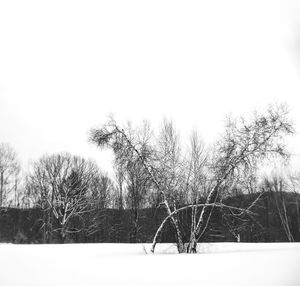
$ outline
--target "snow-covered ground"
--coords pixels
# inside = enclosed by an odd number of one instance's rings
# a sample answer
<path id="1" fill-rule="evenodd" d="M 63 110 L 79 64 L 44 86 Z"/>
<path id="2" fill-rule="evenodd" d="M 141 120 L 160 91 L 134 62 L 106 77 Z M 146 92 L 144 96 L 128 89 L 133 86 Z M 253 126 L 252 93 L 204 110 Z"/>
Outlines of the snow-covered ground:
<path id="1" fill-rule="evenodd" d="M 236 286 L 255 286 L 262 285 L 279 286 L 300 285 L 300 243 L 253 244 L 241 243 L 206 243 L 199 245 L 200 254 L 176 254 L 176 246 L 169 244 L 157 244 L 157 251 L 154 255 L 149 253 L 150 245 L 146 244 L 84 244 L 50 245 L 22 245 L 0 244 L 0 286 L 18 285 L 23 286 L 38 286 L 70 285 L 74 286 L 105 285 L 128 285 L 132 286 L 139 285 L 177 285 Z"/>

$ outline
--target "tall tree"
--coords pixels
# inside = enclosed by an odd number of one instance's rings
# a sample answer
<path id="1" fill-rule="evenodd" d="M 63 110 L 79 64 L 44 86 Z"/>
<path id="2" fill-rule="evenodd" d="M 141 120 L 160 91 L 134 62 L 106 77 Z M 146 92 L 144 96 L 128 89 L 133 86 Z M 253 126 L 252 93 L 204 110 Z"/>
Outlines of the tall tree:
<path id="1" fill-rule="evenodd" d="M 208 165 L 209 154 L 204 146 L 204 142 L 200 139 L 199 134 L 194 130 L 190 137 L 189 147 L 185 165 L 185 184 L 187 195 L 186 203 L 197 203 L 201 197 L 207 196 L 207 190 L 209 186 L 209 182 Z"/>
<path id="2" fill-rule="evenodd" d="M 122 129 L 112 118 L 108 123 L 101 128 L 91 130 L 91 133 L 90 137 L 91 141 L 98 145 L 100 147 L 110 147 L 114 152 L 117 160 L 121 160 L 125 158 L 125 162 L 128 157 L 134 156 L 139 162 L 143 167 L 145 172 L 158 192 L 161 200 L 161 204 L 166 210 L 169 216 L 172 212 L 172 211 L 165 191 L 159 180 L 156 175 L 157 173 L 154 167 L 151 163 L 151 156 L 153 149 L 150 144 L 139 144 L 132 136 L 129 130 Z M 183 247 L 182 234 L 180 229 L 178 220 L 176 216 L 172 216 L 171 221 L 175 229 L 176 233 L 176 237 L 178 242 L 177 246 L 179 252 L 183 252 Z"/>
<path id="3" fill-rule="evenodd" d="M 252 119 L 248 121 L 244 118 L 236 120 L 228 119 L 224 136 L 217 144 L 214 162 L 212 167 L 214 175 L 214 183 L 207 197 L 206 202 L 207 206 L 203 207 L 194 232 L 191 237 L 188 247 L 188 252 L 195 252 L 197 243 L 204 233 L 207 228 L 214 207 L 213 205 L 217 200 L 220 193 L 226 183 L 234 181 L 238 178 L 243 177 L 257 167 L 260 162 L 265 159 L 276 156 L 282 157 L 286 159 L 289 157 L 283 140 L 285 136 L 294 133 L 294 129 L 292 124 L 288 118 L 288 111 L 285 105 L 274 107 L 269 107 L 266 113 L 260 114 L 255 113 Z"/>
<path id="4" fill-rule="evenodd" d="M 104 241 L 106 237 L 105 238 L 105 234 L 110 230 L 109 219 L 107 212 L 107 208 L 112 207 L 113 194 L 115 190 L 115 187 L 113 182 L 107 175 L 99 173 L 99 175 L 95 176 L 92 180 L 90 186 L 89 212 L 84 215 L 85 233 L 85 238 L 92 237 L 94 242 Z"/>
<path id="5" fill-rule="evenodd" d="M 18 189 L 18 178 L 20 170 L 20 163 L 18 162 L 16 153 L 8 143 L 0 143 L 0 207 L 8 204 L 8 196 L 13 190 L 16 196 Z"/>
<path id="6" fill-rule="evenodd" d="M 184 163 L 183 159 L 179 133 L 177 131 L 173 122 L 165 119 L 162 124 L 158 138 L 156 146 L 156 151 L 157 159 L 156 170 L 157 178 L 161 187 L 164 191 L 171 206 L 176 208 L 176 205 L 181 205 L 185 203 L 184 193 L 183 191 L 182 184 L 184 177 Z"/>
<path id="7" fill-rule="evenodd" d="M 130 242 L 138 242 L 139 238 L 138 236 L 140 227 L 140 209 L 146 206 L 146 199 L 150 191 L 152 183 L 148 173 L 146 171 L 141 161 L 135 152 L 130 152 L 120 163 L 122 164 L 125 172 L 125 178 L 127 190 L 126 196 L 126 200 L 127 206 L 130 210 L 131 214 L 131 223 Z M 149 142 L 152 134 L 150 126 L 148 122 L 144 121 L 143 125 L 141 127 L 134 129 L 130 126 L 126 129 L 130 132 L 131 139 L 139 149 L 141 154 L 145 160 L 150 161 L 152 153 L 149 147 L 150 146 Z"/>

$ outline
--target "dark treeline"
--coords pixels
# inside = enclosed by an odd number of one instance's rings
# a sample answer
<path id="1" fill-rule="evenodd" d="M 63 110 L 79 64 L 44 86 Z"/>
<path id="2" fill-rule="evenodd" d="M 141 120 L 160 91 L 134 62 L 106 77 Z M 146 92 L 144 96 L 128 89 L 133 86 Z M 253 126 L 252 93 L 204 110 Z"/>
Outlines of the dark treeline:
<path id="1" fill-rule="evenodd" d="M 256 113 L 250 118 L 227 119 L 223 135 L 212 146 L 206 146 L 196 131 L 192 133 L 188 141 L 183 144 L 173 122 L 164 120 L 158 132 L 152 129 L 148 121 L 137 127 L 129 123 L 121 127 L 113 118 L 100 127 L 91 130 L 89 140 L 98 147 L 112 149 L 114 156 L 114 174 L 110 176 L 98 168 L 94 161 L 67 153 L 45 155 L 31 164 L 28 170 L 21 170 L 15 151 L 7 144 L 0 144 L 0 237 L 2 241 L 47 243 L 84 242 L 153 242 L 152 252 L 157 242 L 177 242 L 178 252 L 195 252 L 197 243 L 203 241 L 299 241 L 300 212 L 298 198 L 299 183 L 300 176 L 296 173 L 283 172 L 282 167 L 272 171 L 270 175 L 261 175 L 261 167 L 275 161 L 282 166 L 287 166 L 290 156 L 284 141 L 285 137 L 294 133 L 294 129 L 285 106 L 269 107 L 266 112 L 261 114 Z"/>
<path id="2" fill-rule="evenodd" d="M 247 217 L 237 218 L 228 212 L 217 209 L 213 214 L 210 227 L 203 238 L 203 242 L 222 242 L 226 241 L 231 242 L 237 241 L 248 242 L 289 242 L 290 240 L 287 234 L 280 215 L 277 205 L 276 200 L 284 198 L 287 209 L 286 216 L 290 231 L 290 234 L 294 241 L 300 242 L 300 236 L 299 207 L 297 203 L 300 199 L 300 194 L 290 193 L 274 194 L 270 192 L 266 192 L 254 208 L 256 214 L 255 218 L 251 217 Z M 141 218 L 139 224 L 139 229 L 134 240 L 133 235 L 134 226 L 131 217 L 131 210 L 125 209 L 121 215 L 117 209 L 103 209 L 98 219 L 99 229 L 92 233 L 89 232 L 90 222 L 88 214 L 84 218 L 84 225 L 76 219 L 72 221 L 73 228 L 78 228 L 77 224 L 81 224 L 81 232 L 73 233 L 68 236 L 64 242 L 73 243 L 129 243 L 133 242 L 148 243 L 152 242 L 153 236 L 161 221 L 164 217 L 164 210 L 155 208 L 149 208 L 145 209 L 141 209 Z M 52 233 L 51 237 L 46 238 L 43 229 L 43 209 L 38 209 L 2 208 L 0 211 L 0 242 L 13 243 L 62 243 L 60 234 L 57 232 Z M 242 194 L 225 199 L 225 203 L 240 207 L 248 205 L 255 199 L 254 195 L 247 195 Z M 164 229 L 160 237 L 160 242 L 176 242 L 176 236 L 170 223 Z M 187 209 L 179 215 L 185 232 L 188 232 L 191 216 L 191 210 Z"/>

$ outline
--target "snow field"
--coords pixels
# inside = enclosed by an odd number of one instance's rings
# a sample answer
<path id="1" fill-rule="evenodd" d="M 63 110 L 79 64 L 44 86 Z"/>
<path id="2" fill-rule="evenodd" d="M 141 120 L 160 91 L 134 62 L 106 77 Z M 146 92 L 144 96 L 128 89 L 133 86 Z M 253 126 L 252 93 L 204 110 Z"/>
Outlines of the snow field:
<path id="1" fill-rule="evenodd" d="M 0 244 L 0 286 L 7 286 L 17 285 L 24 286 L 31 286 L 40 285 L 47 286 L 62 285 L 83 286 L 96 285 L 128 285 L 132 286 L 139 285 L 186 285 L 233 286 L 237 285 L 242 286 L 300 286 L 300 280 L 299 266 L 300 262 L 300 243 L 273 243 L 267 244 L 259 243 L 255 244 L 245 243 L 202 243 L 198 248 L 201 253 L 197 254 L 176 254 L 176 246 L 171 244 L 158 244 L 155 255 L 149 253 L 150 244 L 77 244 L 55 245 L 22 245 Z"/>

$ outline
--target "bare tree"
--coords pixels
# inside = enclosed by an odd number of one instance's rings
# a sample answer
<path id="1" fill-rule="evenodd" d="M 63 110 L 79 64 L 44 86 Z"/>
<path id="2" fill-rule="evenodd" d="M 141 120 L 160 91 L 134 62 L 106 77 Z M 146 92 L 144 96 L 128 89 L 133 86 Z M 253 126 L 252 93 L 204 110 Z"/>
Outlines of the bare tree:
<path id="1" fill-rule="evenodd" d="M 212 165 L 212 169 L 214 174 L 214 184 L 210 191 L 206 200 L 206 206 L 203 207 L 199 218 L 187 248 L 189 252 L 196 252 L 197 243 L 206 231 L 214 206 L 210 204 L 216 203 L 218 196 L 225 185 L 229 182 L 231 183 L 241 176 L 245 176 L 250 171 L 258 166 L 258 163 L 267 158 L 278 156 L 288 158 L 288 154 L 282 139 L 285 135 L 293 134 L 294 130 L 292 124 L 287 118 L 288 112 L 285 106 L 279 106 L 277 107 L 270 107 L 265 114 L 254 114 L 253 119 L 248 122 L 243 118 L 237 120 L 233 120 L 229 118 L 227 124 L 223 138 L 218 143 L 216 149 L 216 156 Z"/>
<path id="2" fill-rule="evenodd" d="M 160 132 L 158 138 L 156 154 L 157 158 L 156 159 L 157 163 L 156 170 L 157 178 L 161 187 L 164 191 L 169 202 L 171 207 L 177 207 L 175 206 L 184 203 L 184 193 L 181 185 L 184 177 L 184 169 L 183 162 L 182 153 L 179 134 L 176 130 L 174 123 L 165 119 L 162 124 Z"/>
<path id="3" fill-rule="evenodd" d="M 289 188 L 287 183 L 285 179 L 281 176 L 277 174 L 273 174 L 271 178 L 265 178 L 263 184 L 263 188 L 271 194 L 275 202 L 276 209 L 285 234 L 289 242 L 294 242 L 294 238 L 292 233 L 291 230 L 290 223 L 287 212 L 287 207 L 288 203 L 286 200 L 285 196 L 285 192 L 287 192 Z M 296 204 L 298 203 L 298 199 L 296 196 Z M 297 210 L 298 212 L 298 207 Z"/>
<path id="4" fill-rule="evenodd" d="M 130 242 L 137 242 L 140 228 L 140 211 L 142 207 L 146 206 L 146 199 L 150 191 L 152 183 L 148 173 L 146 171 L 141 161 L 135 152 L 129 152 L 125 158 L 120 162 L 123 166 L 125 173 L 126 188 L 127 190 L 125 198 L 127 206 L 130 210 L 131 214 L 131 223 Z M 131 126 L 126 127 L 131 137 L 131 141 L 135 141 L 135 146 L 138 146 L 140 154 L 144 157 L 144 160 L 149 161 L 152 154 L 151 150 L 149 148 L 149 142 L 151 138 L 152 132 L 149 123 L 145 120 L 143 124 L 140 128 L 132 129 Z"/>
<path id="5" fill-rule="evenodd" d="M 133 149 L 119 148 L 115 157 L 114 165 L 118 187 L 115 196 L 115 204 L 119 210 L 119 221 L 117 225 L 115 225 L 117 234 L 121 231 L 122 226 L 121 224 L 122 220 L 121 219 L 123 212 L 123 208 L 125 207 L 129 209 L 131 214 L 131 222 L 130 241 L 137 242 L 138 238 L 140 214 L 140 210 L 143 206 L 151 184 L 149 184 L 150 178 L 137 154 Z M 151 137 L 151 129 L 148 122 L 144 121 L 143 126 L 134 129 L 131 124 L 127 122 L 126 129 L 126 136 L 128 137 L 128 141 L 132 142 L 139 150 L 141 156 L 143 156 L 144 160 L 149 160 L 149 156 L 151 156 L 151 152 L 148 144 Z"/>
<path id="6" fill-rule="evenodd" d="M 191 205 L 192 205 L 191 210 L 190 237 L 195 230 L 196 224 L 197 219 L 199 215 L 199 207 L 197 207 L 201 200 L 203 198 L 207 195 L 211 182 L 209 176 L 208 167 L 208 163 L 209 155 L 207 150 L 205 149 L 203 141 L 201 140 L 197 131 L 193 131 L 190 138 L 190 143 L 185 165 L 185 172 L 183 172 L 185 175 L 184 185 L 182 187 L 186 194 L 185 203 Z"/>
<path id="7" fill-rule="evenodd" d="M 151 146 L 144 146 L 143 148 L 138 144 L 131 138 L 130 133 L 126 133 L 124 129 L 118 126 L 116 122 L 112 118 L 104 127 L 97 129 L 92 129 L 90 137 L 91 141 L 98 145 L 100 147 L 108 147 L 112 148 L 116 156 L 116 160 L 122 160 L 122 158 L 125 158 L 132 154 L 139 160 L 159 194 L 161 199 L 161 204 L 166 210 L 169 216 L 172 212 L 165 191 L 160 184 L 159 180 L 157 178 L 155 169 L 149 161 L 149 154 L 152 150 Z M 178 251 L 183 253 L 183 247 L 182 234 L 179 225 L 178 220 L 176 216 L 172 215 L 171 220 L 176 232 L 177 243 Z"/>
<path id="8" fill-rule="evenodd" d="M 64 242 L 67 234 L 82 231 L 76 227 L 70 227 L 71 220 L 75 217 L 79 217 L 86 212 L 89 205 L 89 198 L 91 190 L 91 185 L 95 183 L 95 179 L 99 174 L 97 166 L 92 162 L 76 156 L 75 157 L 67 153 L 48 156 L 45 156 L 35 163 L 32 171 L 27 177 L 27 190 L 29 195 L 35 198 L 35 203 L 45 210 L 45 215 L 43 219 L 45 229 L 47 228 L 50 234 L 54 231 L 58 231 L 62 242 Z M 53 230 L 53 222 L 52 217 L 54 218 L 57 228 Z"/>
<path id="9" fill-rule="evenodd" d="M 103 240 L 103 235 L 107 229 L 108 225 L 107 220 L 108 220 L 107 209 L 112 205 L 113 195 L 115 187 L 113 182 L 107 175 L 99 173 L 99 174 L 93 177 L 90 184 L 89 211 L 84 217 L 85 223 L 85 233 L 87 237 L 93 236 L 96 241 L 100 241 Z"/>
<path id="10" fill-rule="evenodd" d="M 195 130 L 191 135 L 190 140 L 190 144 L 188 158 L 187 160 L 188 164 L 186 169 L 187 171 L 186 181 L 186 185 L 188 189 L 188 193 L 189 195 L 186 201 L 192 203 L 197 203 L 200 197 L 201 196 L 205 196 L 207 193 L 209 179 L 208 176 L 208 151 L 205 149 L 203 141 L 201 141 L 198 133 Z"/>
<path id="11" fill-rule="evenodd" d="M 6 143 L 0 143 L 0 207 L 8 204 L 9 196 L 10 193 L 14 192 L 15 198 L 17 197 L 20 168 L 20 165 L 17 159 L 17 155 L 10 145 Z"/>
<path id="12" fill-rule="evenodd" d="M 294 174 L 289 175 L 289 182 L 288 187 L 289 185 L 289 191 L 293 192 L 295 195 L 295 202 L 296 212 L 298 227 L 298 232 L 300 236 L 300 204 L 299 199 L 300 193 L 299 195 L 300 187 L 300 174 L 298 173 Z"/>
<path id="13" fill-rule="evenodd" d="M 112 188 L 114 187 L 112 181 L 107 175 L 103 174 L 98 170 L 97 170 L 91 180 L 91 182 L 89 187 L 91 194 L 91 202 L 96 205 L 98 209 L 103 209 L 108 208 L 111 204 L 111 200 Z"/>

